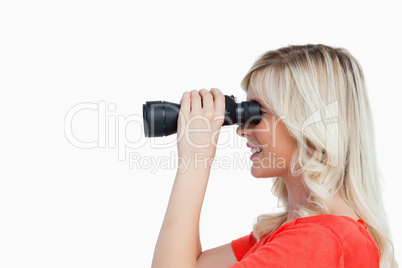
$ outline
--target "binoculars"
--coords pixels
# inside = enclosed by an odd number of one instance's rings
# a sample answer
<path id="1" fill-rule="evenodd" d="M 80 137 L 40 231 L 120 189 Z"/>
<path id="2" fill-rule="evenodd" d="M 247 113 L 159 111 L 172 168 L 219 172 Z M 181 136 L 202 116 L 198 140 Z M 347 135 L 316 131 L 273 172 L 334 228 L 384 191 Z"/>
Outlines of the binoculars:
<path id="1" fill-rule="evenodd" d="M 166 136 L 177 133 L 177 124 L 180 108 L 180 104 L 173 103 L 165 101 L 147 101 L 143 106 L 144 133 L 146 137 L 159 137 Z M 258 124 L 261 119 L 261 112 L 259 103 L 255 101 L 236 103 L 236 99 L 233 95 L 229 96 L 225 95 L 225 116 L 223 126 L 237 124 Z"/>

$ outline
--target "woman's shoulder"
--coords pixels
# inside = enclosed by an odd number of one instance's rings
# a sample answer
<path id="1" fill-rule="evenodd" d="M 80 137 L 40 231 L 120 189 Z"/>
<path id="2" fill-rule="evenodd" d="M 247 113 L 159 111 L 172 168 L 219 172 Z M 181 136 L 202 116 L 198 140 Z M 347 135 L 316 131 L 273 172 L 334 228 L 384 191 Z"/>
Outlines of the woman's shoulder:
<path id="1" fill-rule="evenodd" d="M 339 237 L 340 241 L 351 240 L 351 239 L 358 240 L 368 240 L 374 244 L 377 247 L 376 243 L 368 231 L 366 225 L 364 221 L 360 219 L 356 220 L 348 216 L 326 214 L 301 218 L 294 220 L 293 228 L 296 228 L 305 226 L 309 226 L 312 228 L 316 228 L 320 226 L 324 227 L 332 231 L 335 235 Z M 291 225 L 288 226 L 291 227 Z"/>
<path id="2" fill-rule="evenodd" d="M 322 215 L 300 218 L 282 225 L 264 241 L 264 244 L 272 242 L 279 238 L 290 237 L 288 238 L 294 241 L 300 239 L 306 240 L 312 243 L 317 243 L 317 239 L 323 239 L 332 240 L 343 252 L 345 262 L 348 263 L 350 259 L 355 259 L 357 253 L 360 258 L 366 258 L 371 259 L 375 262 L 379 257 L 378 247 L 375 241 L 368 231 L 364 221 L 360 220 L 357 221 L 351 217 L 338 215 L 326 214 Z"/>
<path id="3" fill-rule="evenodd" d="M 330 231 L 339 238 L 340 241 L 349 240 L 352 238 L 357 239 L 361 239 L 365 240 L 367 239 L 371 242 L 376 246 L 377 246 L 374 240 L 368 231 L 364 221 L 360 220 L 355 220 L 348 216 L 326 214 L 320 215 L 301 218 L 286 223 L 281 226 L 273 233 L 269 237 L 269 239 L 273 239 L 276 235 L 284 231 L 288 231 L 294 229 L 307 229 L 310 231 L 325 232 Z"/>
<path id="4" fill-rule="evenodd" d="M 325 214 L 323 215 L 301 218 L 286 223 L 279 227 L 271 234 L 265 235 L 257 242 L 253 236 L 253 231 L 248 235 L 231 242 L 237 260 L 249 264 L 265 263 L 269 266 L 275 267 L 279 265 L 291 267 L 378 267 L 379 261 L 378 250 L 374 241 L 369 238 L 369 234 L 362 224 L 349 217 Z"/>

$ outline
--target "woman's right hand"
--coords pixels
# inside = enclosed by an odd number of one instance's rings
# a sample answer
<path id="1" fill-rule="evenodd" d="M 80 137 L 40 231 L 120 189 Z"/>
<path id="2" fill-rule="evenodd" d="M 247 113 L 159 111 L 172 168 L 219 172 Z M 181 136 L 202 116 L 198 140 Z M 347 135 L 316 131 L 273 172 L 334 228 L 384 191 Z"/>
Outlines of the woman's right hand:
<path id="1" fill-rule="evenodd" d="M 205 157 L 206 160 L 212 161 L 216 153 L 216 148 L 220 130 L 224 122 L 225 108 L 225 98 L 222 92 L 219 89 L 213 88 L 209 91 L 203 88 L 200 91 L 194 90 L 190 92 L 184 92 L 182 98 L 178 121 L 177 133 L 178 141 L 177 145 L 179 158 L 182 157 L 186 158 L 193 157 Z"/>

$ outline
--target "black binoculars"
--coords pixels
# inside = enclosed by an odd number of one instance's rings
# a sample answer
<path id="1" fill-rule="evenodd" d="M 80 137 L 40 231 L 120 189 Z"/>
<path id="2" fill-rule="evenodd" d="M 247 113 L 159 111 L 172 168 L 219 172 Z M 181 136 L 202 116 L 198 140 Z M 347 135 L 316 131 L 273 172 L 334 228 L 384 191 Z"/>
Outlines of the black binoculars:
<path id="1" fill-rule="evenodd" d="M 165 101 L 147 101 L 143 106 L 144 133 L 146 137 L 159 137 L 166 136 L 177 133 L 177 124 L 180 108 L 180 104 L 173 103 Z M 261 119 L 261 112 L 259 103 L 255 101 L 236 103 L 236 99 L 233 95 L 229 96 L 225 95 L 225 116 L 223 126 L 237 124 L 258 124 Z"/>

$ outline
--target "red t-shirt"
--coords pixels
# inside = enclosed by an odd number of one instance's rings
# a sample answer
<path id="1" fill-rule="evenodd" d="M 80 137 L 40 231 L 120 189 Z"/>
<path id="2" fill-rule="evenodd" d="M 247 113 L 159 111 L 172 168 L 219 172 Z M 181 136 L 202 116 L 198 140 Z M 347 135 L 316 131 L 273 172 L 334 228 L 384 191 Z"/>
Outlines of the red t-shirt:
<path id="1" fill-rule="evenodd" d="M 337 215 L 325 214 L 321 215 L 296 219 L 281 226 L 273 234 L 263 236 L 258 244 L 253 236 L 253 232 L 241 238 L 231 241 L 231 245 L 238 262 L 230 268 L 283 267 L 323 267 L 327 268 L 334 267 L 362 267 L 366 268 L 373 267 L 379 267 L 379 254 L 378 247 L 375 241 L 367 230 L 365 223 L 360 219 L 356 221 L 350 217 Z"/>

